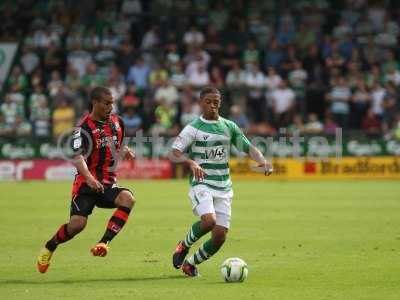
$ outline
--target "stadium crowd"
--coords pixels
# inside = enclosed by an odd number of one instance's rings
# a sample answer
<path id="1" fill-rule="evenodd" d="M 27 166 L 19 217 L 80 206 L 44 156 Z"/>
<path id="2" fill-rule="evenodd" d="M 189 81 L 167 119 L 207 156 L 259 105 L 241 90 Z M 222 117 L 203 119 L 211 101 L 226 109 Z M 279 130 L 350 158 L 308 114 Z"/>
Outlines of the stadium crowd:
<path id="1" fill-rule="evenodd" d="M 176 134 L 179 129 L 200 114 L 196 100 L 199 89 L 210 84 L 218 87 L 223 93 L 222 115 L 232 119 L 249 134 L 274 135 L 282 127 L 308 134 L 333 134 L 338 127 L 376 137 L 384 136 L 400 138 L 400 73 L 398 40 L 400 11 L 395 1 L 368 1 L 364 0 L 334 1 L 192 0 L 170 0 L 38 1 L 2 1 L 0 13 L 2 21 L 0 36 L 1 41 L 17 40 L 20 44 L 16 60 L 4 85 L 0 100 L 0 136 L 12 138 L 33 136 L 37 139 L 55 139 L 65 130 L 71 127 L 88 108 L 88 93 L 93 86 L 102 85 L 110 87 L 116 99 L 115 110 L 123 116 L 129 136 L 141 128 L 149 133 Z"/>

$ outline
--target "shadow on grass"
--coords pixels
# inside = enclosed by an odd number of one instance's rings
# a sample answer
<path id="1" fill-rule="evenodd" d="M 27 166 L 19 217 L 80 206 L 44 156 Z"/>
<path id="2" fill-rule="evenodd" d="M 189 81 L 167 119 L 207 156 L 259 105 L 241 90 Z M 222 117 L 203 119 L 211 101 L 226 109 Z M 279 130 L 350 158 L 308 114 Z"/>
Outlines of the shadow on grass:
<path id="1" fill-rule="evenodd" d="M 0 280 L 0 286 L 11 285 L 22 285 L 29 284 L 40 285 L 63 284 L 68 284 L 91 283 L 100 283 L 105 282 L 103 283 L 118 282 L 137 282 L 156 281 L 178 279 L 188 279 L 184 276 L 180 275 L 166 275 L 168 276 L 140 277 L 135 277 L 113 278 L 90 278 L 76 279 L 54 280 L 53 281 L 47 280 L 42 281 L 40 280 L 26 280 L 22 279 L 10 280 Z"/>

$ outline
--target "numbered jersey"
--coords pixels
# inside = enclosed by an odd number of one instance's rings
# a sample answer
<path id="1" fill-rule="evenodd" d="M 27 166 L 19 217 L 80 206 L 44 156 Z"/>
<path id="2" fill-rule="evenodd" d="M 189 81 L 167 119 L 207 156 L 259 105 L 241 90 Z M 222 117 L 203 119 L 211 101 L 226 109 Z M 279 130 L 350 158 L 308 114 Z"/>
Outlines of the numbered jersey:
<path id="1" fill-rule="evenodd" d="M 228 164 L 231 147 L 233 144 L 239 151 L 249 153 L 250 143 L 240 129 L 234 122 L 220 117 L 215 121 L 211 121 L 200 117 L 185 127 L 174 141 L 172 148 L 176 149 L 182 152 L 187 152 L 190 158 L 197 162 L 204 170 L 206 175 L 203 181 L 199 183 L 191 174 L 190 183 L 193 186 L 203 184 L 218 190 L 230 190 L 232 186 Z"/>

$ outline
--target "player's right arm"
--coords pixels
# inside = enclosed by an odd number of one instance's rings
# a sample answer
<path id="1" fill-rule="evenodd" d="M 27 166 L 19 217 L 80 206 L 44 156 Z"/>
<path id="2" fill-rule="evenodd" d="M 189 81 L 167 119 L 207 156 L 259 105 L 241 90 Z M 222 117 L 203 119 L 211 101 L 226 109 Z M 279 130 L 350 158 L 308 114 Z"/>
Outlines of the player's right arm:
<path id="1" fill-rule="evenodd" d="M 85 128 L 79 127 L 74 132 L 72 138 L 72 148 L 74 155 L 73 163 L 76 168 L 80 174 L 84 177 L 87 185 L 92 189 L 97 192 L 104 193 L 104 188 L 102 184 L 91 174 L 88 168 L 87 164 L 83 155 L 84 154 L 86 155 L 89 150 L 89 143 L 90 143 L 86 134 L 82 134 L 82 130 Z"/>
<path id="2" fill-rule="evenodd" d="M 194 137 L 191 131 L 190 125 L 187 125 L 181 132 L 175 140 L 172 146 L 172 149 L 170 153 L 170 157 L 173 162 L 178 163 L 183 163 L 187 164 L 190 168 L 193 175 L 197 181 L 202 181 L 206 174 L 205 172 L 198 163 L 191 159 L 184 153 L 193 142 L 194 141 Z"/>
<path id="3" fill-rule="evenodd" d="M 97 192 L 105 193 L 104 192 L 104 188 L 102 184 L 91 174 L 88 168 L 83 156 L 82 155 L 78 155 L 74 157 L 74 164 L 80 174 L 85 177 L 86 183 L 89 187 Z"/>

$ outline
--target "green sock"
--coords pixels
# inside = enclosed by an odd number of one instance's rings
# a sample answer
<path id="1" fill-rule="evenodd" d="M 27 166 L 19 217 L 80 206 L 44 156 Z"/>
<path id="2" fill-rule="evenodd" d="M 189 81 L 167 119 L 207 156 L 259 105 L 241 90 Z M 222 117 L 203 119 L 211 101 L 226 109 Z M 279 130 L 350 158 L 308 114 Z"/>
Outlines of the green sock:
<path id="1" fill-rule="evenodd" d="M 201 225 L 200 227 L 201 221 L 196 221 L 191 227 L 185 238 L 184 242 L 185 246 L 189 248 L 199 239 L 206 233 L 201 230 Z"/>
<path id="2" fill-rule="evenodd" d="M 200 247 L 188 260 L 189 263 L 193 265 L 202 263 L 204 261 L 208 259 L 216 253 L 219 249 L 220 248 L 215 247 L 211 239 L 203 243 Z"/>

